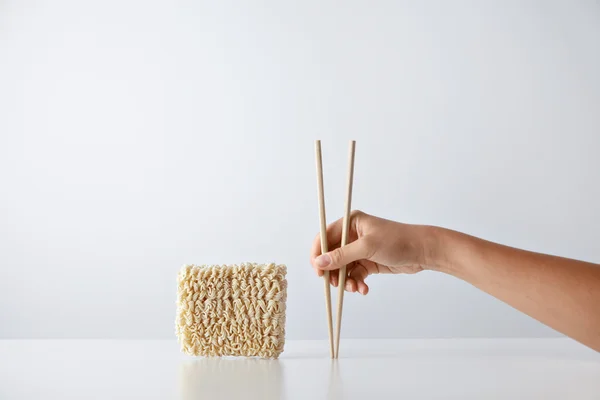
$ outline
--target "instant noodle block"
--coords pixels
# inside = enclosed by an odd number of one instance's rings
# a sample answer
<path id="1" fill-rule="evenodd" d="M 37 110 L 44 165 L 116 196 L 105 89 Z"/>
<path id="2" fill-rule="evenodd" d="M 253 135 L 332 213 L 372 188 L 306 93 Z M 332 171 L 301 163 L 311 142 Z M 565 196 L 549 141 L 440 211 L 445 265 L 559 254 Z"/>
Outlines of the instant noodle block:
<path id="1" fill-rule="evenodd" d="M 277 358 L 284 350 L 287 294 L 286 265 L 245 263 L 238 265 L 184 265 L 180 270 L 178 276 L 177 308 L 176 317 L 176 334 L 183 352 L 190 355 L 210 357 L 233 356 L 268 358 Z"/>

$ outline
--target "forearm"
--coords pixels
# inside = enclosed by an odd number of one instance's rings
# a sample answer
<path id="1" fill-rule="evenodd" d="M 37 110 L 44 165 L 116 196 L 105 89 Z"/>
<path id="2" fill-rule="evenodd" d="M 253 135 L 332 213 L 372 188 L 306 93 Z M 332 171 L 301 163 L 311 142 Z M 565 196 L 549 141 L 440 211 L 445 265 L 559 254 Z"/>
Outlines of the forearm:
<path id="1" fill-rule="evenodd" d="M 558 331 L 600 352 L 600 266 L 595 264 L 526 251 L 501 245 L 449 230 L 435 229 L 437 251 L 431 252 L 437 259 L 430 263 L 434 268 L 462 279 Z"/>

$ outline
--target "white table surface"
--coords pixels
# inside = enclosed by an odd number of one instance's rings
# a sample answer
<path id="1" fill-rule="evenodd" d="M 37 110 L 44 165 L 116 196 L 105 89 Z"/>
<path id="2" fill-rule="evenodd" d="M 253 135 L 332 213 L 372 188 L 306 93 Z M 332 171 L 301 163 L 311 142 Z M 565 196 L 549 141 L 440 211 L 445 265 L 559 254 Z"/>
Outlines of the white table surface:
<path id="1" fill-rule="evenodd" d="M 567 339 L 490 339 L 342 340 L 341 358 L 334 363 L 329 359 L 327 344 L 323 341 L 288 341 L 280 360 L 234 359 L 210 359 L 194 358 L 181 354 L 176 341 L 96 340 L 0 340 L 0 399 L 262 399 L 434 399 L 443 398 L 468 399 L 600 399 L 600 354 Z"/>

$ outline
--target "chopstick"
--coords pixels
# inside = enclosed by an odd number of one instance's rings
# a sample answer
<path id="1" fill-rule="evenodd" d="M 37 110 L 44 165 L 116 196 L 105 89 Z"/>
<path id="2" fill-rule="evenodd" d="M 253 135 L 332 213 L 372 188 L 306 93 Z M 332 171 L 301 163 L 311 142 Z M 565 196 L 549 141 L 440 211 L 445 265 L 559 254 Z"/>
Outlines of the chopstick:
<path id="1" fill-rule="evenodd" d="M 352 140 L 349 145 L 347 179 L 345 205 L 345 211 L 342 230 L 341 247 L 345 246 L 348 241 L 349 227 L 351 208 L 351 203 L 353 183 L 355 148 L 356 141 Z M 336 347 L 335 358 L 338 358 L 339 354 L 340 337 L 344 294 L 347 271 L 347 266 L 345 265 L 340 268 L 338 278 L 338 296 L 336 320 L 336 336 L 335 341 Z"/>
<path id="2" fill-rule="evenodd" d="M 319 210 L 320 226 L 321 254 L 328 252 L 328 246 L 326 230 L 326 218 L 324 196 L 324 188 L 323 177 L 322 158 L 321 145 L 320 140 L 315 140 L 315 152 L 317 176 Z M 330 357 L 334 359 L 334 345 L 333 336 L 332 313 L 330 283 L 330 271 L 324 271 L 324 289 L 325 297 L 329 339 L 330 349 Z"/>

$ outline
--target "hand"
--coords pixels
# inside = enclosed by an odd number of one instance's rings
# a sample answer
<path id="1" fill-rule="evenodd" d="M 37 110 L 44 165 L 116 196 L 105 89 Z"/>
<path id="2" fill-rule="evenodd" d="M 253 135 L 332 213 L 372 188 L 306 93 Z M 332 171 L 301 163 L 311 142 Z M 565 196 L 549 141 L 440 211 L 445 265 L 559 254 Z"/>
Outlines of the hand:
<path id="1" fill-rule="evenodd" d="M 348 244 L 340 248 L 342 232 L 342 218 L 327 226 L 328 253 L 321 255 L 321 248 L 320 235 L 315 236 L 311 250 L 311 263 L 318 276 L 322 276 L 325 271 L 330 271 L 331 284 L 337 287 L 339 281 L 338 276 L 338 271 L 342 266 L 347 265 L 347 277 L 344 290 L 351 292 L 357 292 L 366 295 L 369 289 L 365 281 L 368 275 L 386 273 L 405 273 L 412 274 L 426 269 L 430 252 L 425 248 L 425 244 L 429 242 L 430 235 L 426 226 L 404 224 L 372 216 L 359 211 L 353 211 L 350 218 Z"/>

